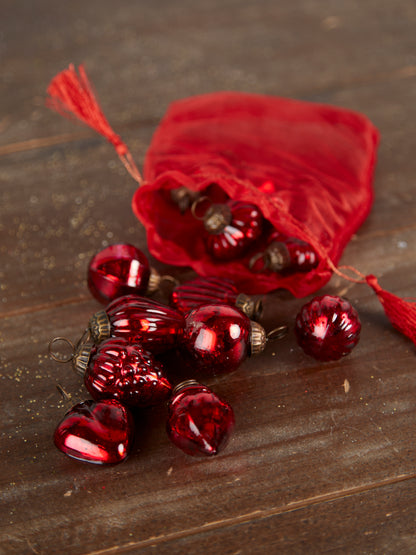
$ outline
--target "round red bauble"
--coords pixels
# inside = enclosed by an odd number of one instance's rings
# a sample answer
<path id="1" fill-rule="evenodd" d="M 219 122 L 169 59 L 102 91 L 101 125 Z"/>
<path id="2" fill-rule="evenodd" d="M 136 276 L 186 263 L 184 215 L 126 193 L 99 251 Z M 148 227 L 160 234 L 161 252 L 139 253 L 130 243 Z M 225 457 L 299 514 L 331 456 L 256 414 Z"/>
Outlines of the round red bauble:
<path id="1" fill-rule="evenodd" d="M 236 259 L 246 252 L 261 235 L 263 227 L 263 217 L 261 211 L 253 204 L 241 201 L 232 200 L 222 205 L 213 204 L 204 217 L 204 224 L 207 231 L 204 237 L 206 248 L 209 253 L 214 259 L 226 261 Z"/>
<path id="2" fill-rule="evenodd" d="M 359 341 L 361 325 L 357 312 L 348 301 L 339 297 L 326 295 L 315 298 L 303 306 L 296 318 L 295 331 L 298 342 L 305 353 L 321 361 L 333 361 L 349 354 Z"/>
<path id="3" fill-rule="evenodd" d="M 225 305 L 214 304 L 197 307 L 186 316 L 182 347 L 193 362 L 197 369 L 203 369 L 214 373 L 230 372 L 236 369 L 250 353 L 250 342 L 251 322 L 248 317 L 236 308 Z"/>

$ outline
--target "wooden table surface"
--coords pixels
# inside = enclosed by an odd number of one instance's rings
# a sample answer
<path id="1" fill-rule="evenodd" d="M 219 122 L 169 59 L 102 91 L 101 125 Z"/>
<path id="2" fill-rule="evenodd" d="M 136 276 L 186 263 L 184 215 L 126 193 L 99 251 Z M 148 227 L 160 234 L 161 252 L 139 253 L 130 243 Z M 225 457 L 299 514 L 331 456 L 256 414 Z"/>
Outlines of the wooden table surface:
<path id="1" fill-rule="evenodd" d="M 400 296 L 415 296 L 416 245 L 415 202 L 416 150 L 416 4 L 411 0 L 386 1 L 294 0 L 119 1 L 21 2 L 2 0 L 0 34 L 1 82 L 0 145 L 0 248 L 1 478 L 1 554 L 226 553 L 416 553 L 416 493 L 416 359 L 414 345 L 391 327 L 371 289 L 335 278 L 322 291 L 347 295 L 358 309 L 362 323 L 361 341 L 352 354 L 339 362 L 320 364 L 297 348 L 293 332 L 233 373 L 205 381 L 233 405 L 237 424 L 231 443 L 219 457 L 207 459 L 188 457 L 168 442 L 165 432 L 165 406 L 150 410 L 139 417 L 137 442 L 131 457 L 120 466 L 100 467 L 70 460 L 53 446 L 52 434 L 65 409 L 55 387 L 58 382 L 76 396 L 87 398 L 75 373 L 47 358 L 48 341 L 59 334 L 75 340 L 98 305 L 87 291 L 85 275 L 89 257 L 109 243 L 130 241 L 147 252 L 144 231 L 131 212 L 131 199 L 136 187 L 105 140 L 45 109 L 45 90 L 52 77 L 71 63 L 85 62 L 107 116 L 141 164 L 155 128 L 171 101 L 198 93 L 221 90 L 237 90 L 285 96 L 342 106 L 364 112 L 381 131 L 373 212 L 346 249 L 342 262 L 377 275 L 385 288 Z M 269 296 L 264 321 L 266 328 L 278 318 L 292 326 L 296 312 L 305 301 L 277 291 Z"/>

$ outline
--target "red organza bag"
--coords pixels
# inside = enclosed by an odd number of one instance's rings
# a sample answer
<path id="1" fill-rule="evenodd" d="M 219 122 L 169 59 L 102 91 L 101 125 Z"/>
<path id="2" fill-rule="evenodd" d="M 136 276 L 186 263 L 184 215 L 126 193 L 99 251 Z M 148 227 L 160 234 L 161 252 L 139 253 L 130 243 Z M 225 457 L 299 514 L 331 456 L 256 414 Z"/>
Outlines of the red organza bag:
<path id="1" fill-rule="evenodd" d="M 77 118 L 100 133 L 112 143 L 128 172 L 140 185 L 133 199 L 133 209 L 146 228 L 150 252 L 157 258 L 169 264 L 192 266 L 199 274 L 232 277 L 245 293 L 261 293 L 284 287 L 299 297 L 315 292 L 324 285 L 335 271 L 351 281 L 368 284 L 375 291 L 391 323 L 416 344 L 416 305 L 414 300 L 404 300 L 381 288 L 375 276 L 366 276 L 355 270 L 358 280 L 343 274 L 336 266 L 347 243 L 369 213 L 373 196 L 371 187 L 378 136 L 377 131 L 367 118 L 357 113 L 334 107 L 274 97 L 227 92 L 210 94 L 186 99 L 172 104 L 157 130 L 147 154 L 143 179 L 127 147 L 112 129 L 101 110 L 83 66 L 79 66 L 79 75 L 72 65 L 52 79 L 48 89 L 48 105 L 67 116 Z M 212 187 L 231 198 L 247 201 L 258 206 L 271 227 L 290 237 L 295 237 L 312 245 L 320 259 L 319 265 L 306 274 L 280 275 L 252 273 L 247 258 L 229 262 L 213 262 L 206 253 L 201 238 L 201 222 L 195 219 L 189 211 L 182 215 L 171 199 L 170 190 L 181 186 L 198 192 Z"/>
<path id="2" fill-rule="evenodd" d="M 169 264 L 192 266 L 198 274 L 230 277 L 237 281 L 241 290 L 250 293 L 263 293 L 283 287 L 300 297 L 317 291 L 330 279 L 332 272 L 328 265 L 328 259 L 336 266 L 347 243 L 369 213 L 372 201 L 372 181 L 378 133 L 369 120 L 360 114 L 333 107 L 280 98 L 240 93 L 220 92 L 186 99 L 173 103 L 156 131 L 146 157 L 144 171 L 145 184 L 138 188 L 133 200 L 133 209 L 147 230 L 148 248 L 155 257 Z M 246 258 L 228 262 L 216 262 L 207 254 L 203 240 L 203 226 L 189 211 L 181 215 L 171 199 L 170 190 L 182 186 L 202 192 L 214 184 L 218 185 L 231 198 L 247 201 L 258 206 L 273 227 L 287 236 L 303 240 L 313 246 L 320 258 L 320 266 L 306 274 L 283 275 L 270 272 L 260 274 L 251 272 Z"/>

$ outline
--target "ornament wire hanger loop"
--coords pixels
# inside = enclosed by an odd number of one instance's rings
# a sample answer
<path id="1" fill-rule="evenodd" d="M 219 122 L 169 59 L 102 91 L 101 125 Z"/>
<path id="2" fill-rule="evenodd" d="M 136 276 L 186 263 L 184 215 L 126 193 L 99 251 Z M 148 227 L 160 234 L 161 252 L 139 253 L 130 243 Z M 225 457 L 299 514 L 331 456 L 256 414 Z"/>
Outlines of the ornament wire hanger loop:
<path id="1" fill-rule="evenodd" d="M 167 275 L 162 275 L 160 279 L 162 285 L 165 284 L 173 287 L 177 287 L 180 283 L 179 280 L 174 277 L 170 275 L 166 274 Z"/>
<path id="2" fill-rule="evenodd" d="M 270 341 L 274 341 L 279 340 L 284 338 L 288 335 L 289 327 L 286 325 L 283 325 L 276 327 L 266 334 L 266 338 L 268 342 Z"/>
<path id="3" fill-rule="evenodd" d="M 48 346 L 48 353 L 51 358 L 55 361 L 61 363 L 67 363 L 73 361 L 76 354 L 79 350 L 80 346 L 86 344 L 91 338 L 91 333 L 89 328 L 86 328 L 81 337 L 75 344 L 65 337 L 60 336 L 55 338 L 51 340 Z M 69 346 L 71 350 L 71 354 L 66 356 L 60 355 L 58 351 L 54 351 L 54 345 L 59 342 L 62 342 Z"/>
<path id="4" fill-rule="evenodd" d="M 213 204 L 212 200 L 208 198 L 210 197 L 205 196 L 201 196 L 196 200 L 192 203 L 191 208 L 190 210 L 193 217 L 198 220 L 202 221 L 205 219 L 205 215 L 206 213 Z M 201 206 L 203 202 L 208 203 L 208 205 L 205 211 L 200 216 L 197 212 L 198 206 Z"/>
<path id="5" fill-rule="evenodd" d="M 49 342 L 48 349 L 48 353 L 51 358 L 55 361 L 61 363 L 67 363 L 72 361 L 74 357 L 76 347 L 69 339 L 60 336 L 53 339 Z M 54 346 L 57 342 L 62 342 L 67 344 L 71 349 L 71 354 L 66 356 L 61 356 L 58 352 L 53 350 Z"/>
<path id="6" fill-rule="evenodd" d="M 260 253 L 255 254 L 249 261 L 248 265 L 249 269 L 255 273 L 260 273 L 266 269 L 267 269 L 266 265 L 264 262 L 264 253 L 262 252 L 258 252 Z M 262 259 L 263 259 L 263 263 L 260 269 L 255 269 L 257 262 Z"/>
<path id="7" fill-rule="evenodd" d="M 82 335 L 75 345 L 74 354 L 78 350 L 80 346 L 90 342 L 91 338 L 91 330 L 89 327 L 85 329 Z"/>

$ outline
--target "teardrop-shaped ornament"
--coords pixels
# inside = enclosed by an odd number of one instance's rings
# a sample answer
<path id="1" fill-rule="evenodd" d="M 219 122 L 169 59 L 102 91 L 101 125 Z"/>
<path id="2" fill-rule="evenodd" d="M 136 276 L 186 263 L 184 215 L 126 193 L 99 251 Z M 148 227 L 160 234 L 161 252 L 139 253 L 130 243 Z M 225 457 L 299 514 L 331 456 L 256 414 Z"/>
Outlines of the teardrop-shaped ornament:
<path id="1" fill-rule="evenodd" d="M 185 453 L 194 456 L 212 456 L 218 454 L 225 447 L 229 440 L 235 424 L 233 409 L 229 404 L 222 400 L 208 388 L 195 381 L 191 380 L 177 385 L 169 402 L 168 409 L 167 433 L 170 440 Z"/>

